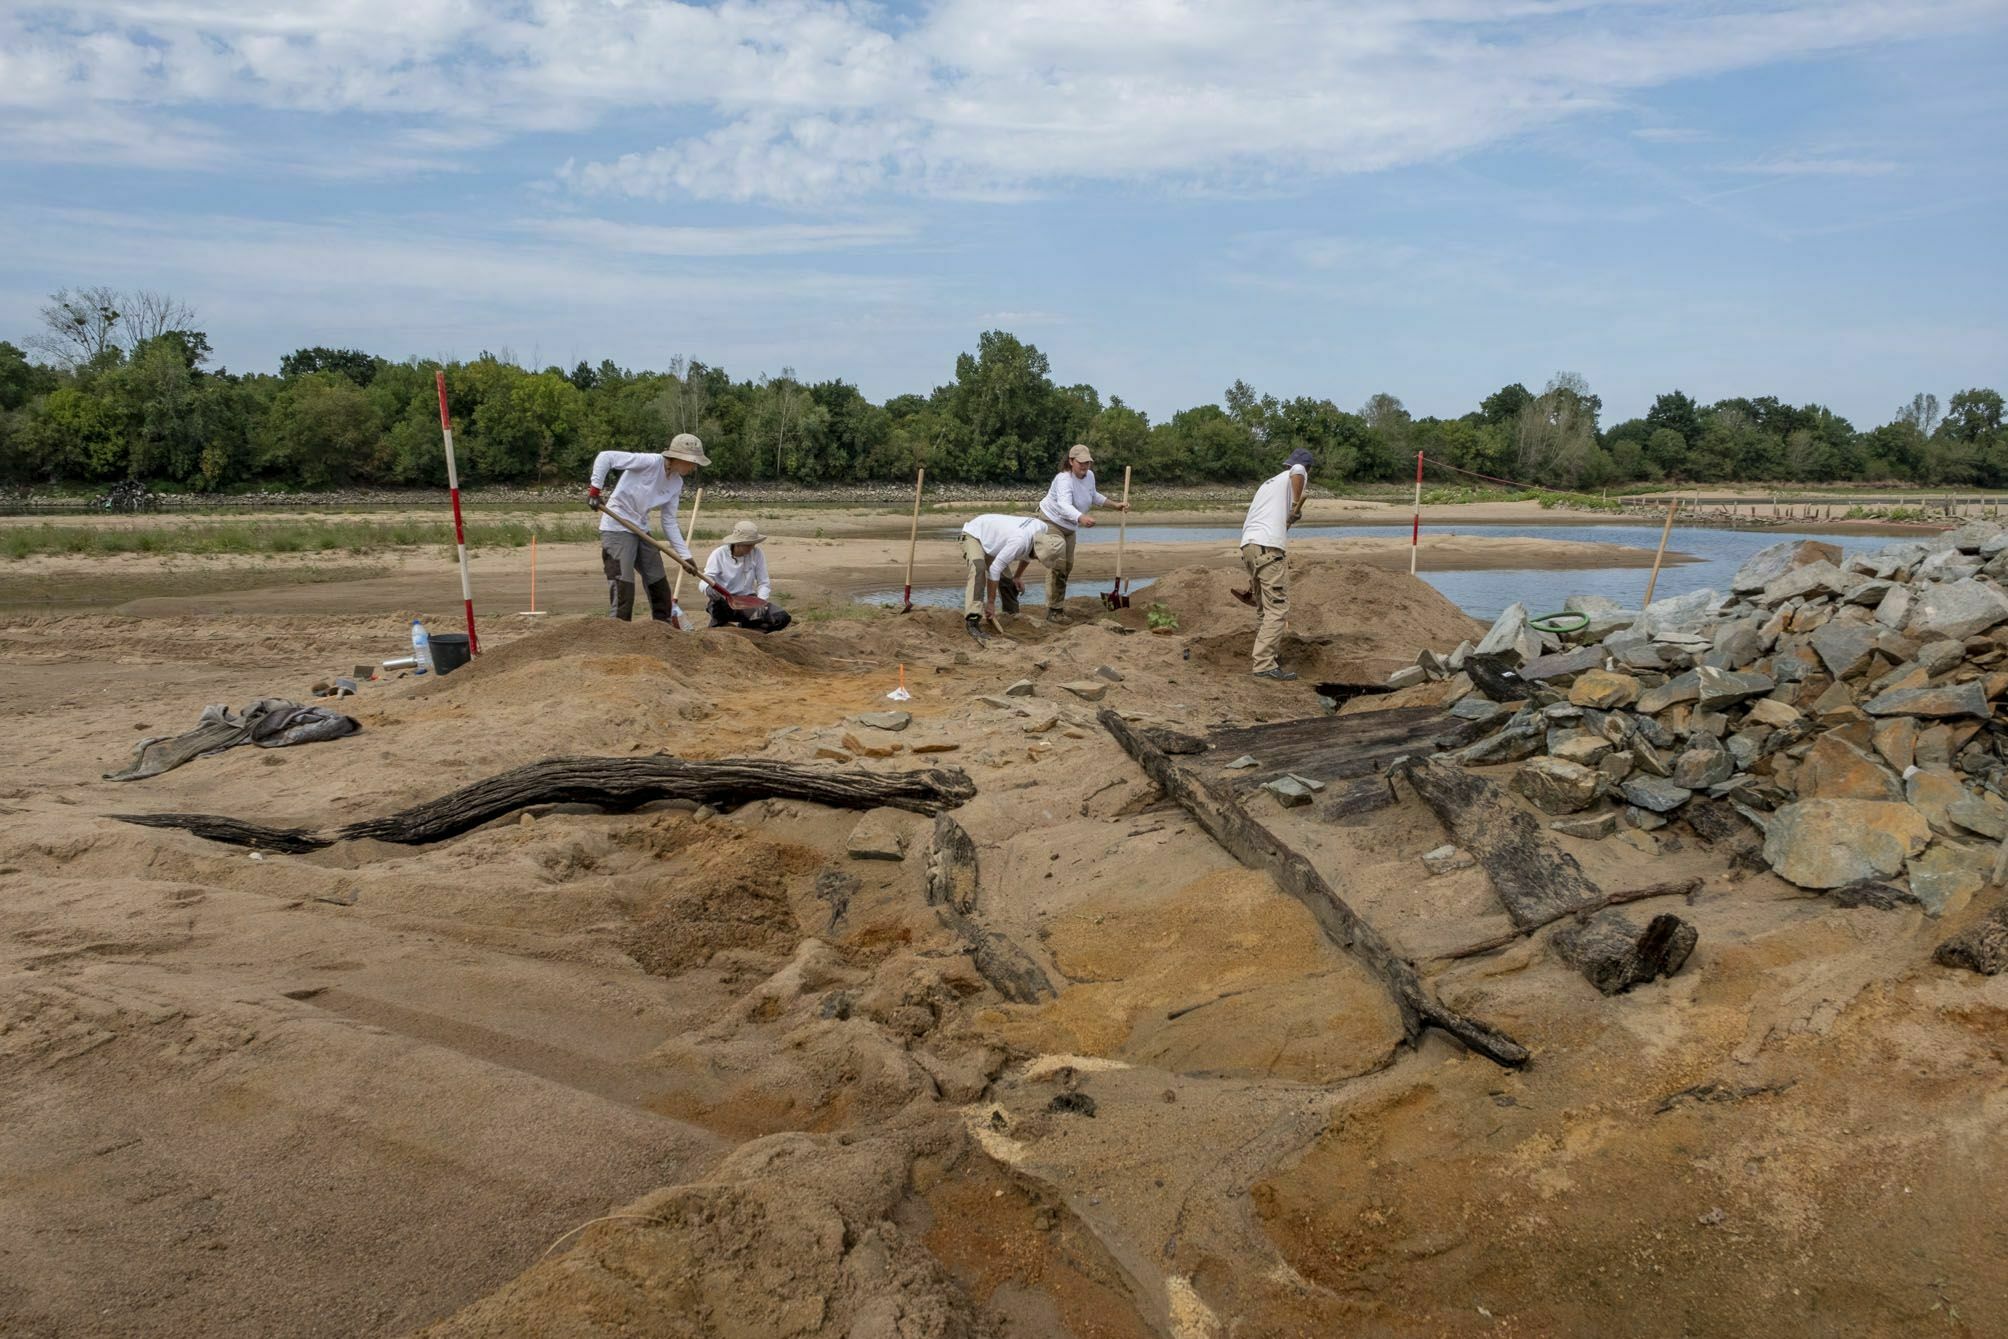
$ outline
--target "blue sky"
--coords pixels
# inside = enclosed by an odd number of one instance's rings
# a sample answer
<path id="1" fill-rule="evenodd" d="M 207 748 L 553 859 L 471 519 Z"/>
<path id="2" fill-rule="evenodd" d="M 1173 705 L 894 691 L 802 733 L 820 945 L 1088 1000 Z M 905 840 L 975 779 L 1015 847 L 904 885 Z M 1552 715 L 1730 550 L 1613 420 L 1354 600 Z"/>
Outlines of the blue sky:
<path id="1" fill-rule="evenodd" d="M 1357 0 L 1353 3 L 997 0 L 898 5 L 610 0 L 329 0 L 310 8 L 231 0 L 90 0 L 6 6 L 0 22 L 0 338 L 23 339 L 51 289 L 93 283 L 160 288 L 194 303 L 222 363 L 263 370 L 301 344 L 354 345 L 393 357 L 508 352 L 529 366 L 608 357 L 635 367 L 693 355 L 733 372 L 846 377 L 875 398 L 942 383 L 981 329 L 1006 328 L 1045 349 L 1061 382 L 1087 381 L 1162 418 L 1243 378 L 1266 392 L 1325 396 L 1348 408 L 1388 390 L 1419 414 L 1460 414 L 1502 384 L 1580 371 L 1617 420 L 1675 385 L 1704 400 L 1745 393 L 1827 403 L 1864 426 L 1884 421 L 1915 392 L 2007 385 L 2008 0 Z"/>

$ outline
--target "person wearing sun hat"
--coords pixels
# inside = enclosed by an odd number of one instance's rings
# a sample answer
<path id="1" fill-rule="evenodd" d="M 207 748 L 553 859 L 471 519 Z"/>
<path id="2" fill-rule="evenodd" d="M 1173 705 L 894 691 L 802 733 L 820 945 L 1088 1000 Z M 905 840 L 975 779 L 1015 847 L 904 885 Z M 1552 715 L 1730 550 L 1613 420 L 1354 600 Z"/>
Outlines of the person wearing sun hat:
<path id="1" fill-rule="evenodd" d="M 1039 539 L 1035 556 L 1047 570 L 1047 620 L 1054 622 L 1066 621 L 1063 605 L 1075 554 L 1077 527 L 1092 527 L 1097 523 L 1089 513 L 1096 505 L 1127 511 L 1127 503 L 1115 502 L 1097 491 L 1091 451 L 1085 444 L 1076 444 L 1069 450 L 1064 468 L 1055 476 L 1040 507 L 1040 517 L 1047 522 L 1047 529 Z"/>
<path id="2" fill-rule="evenodd" d="M 660 509 L 660 529 L 684 569 L 694 576 L 699 573 L 675 519 L 685 476 L 710 463 L 698 436 L 680 432 L 662 452 L 602 451 L 594 459 L 586 504 L 601 514 L 599 526 L 604 572 L 609 584 L 609 617 L 632 620 L 637 573 L 642 578 L 648 597 L 652 619 L 659 622 L 673 622 L 672 595 L 660 552 L 614 519 L 619 515 L 646 532 L 649 513 Z M 602 487 L 610 470 L 620 470 L 620 477 L 610 494 L 602 497 Z"/>
<path id="3" fill-rule="evenodd" d="M 739 520 L 709 556 L 702 575 L 706 581 L 711 627 L 738 626 L 766 633 L 780 631 L 792 621 L 790 615 L 770 602 L 771 589 L 765 559 L 758 546 L 767 538 L 752 520 Z M 734 607 L 736 600 L 727 600 L 726 595 L 760 602 L 754 608 Z"/>

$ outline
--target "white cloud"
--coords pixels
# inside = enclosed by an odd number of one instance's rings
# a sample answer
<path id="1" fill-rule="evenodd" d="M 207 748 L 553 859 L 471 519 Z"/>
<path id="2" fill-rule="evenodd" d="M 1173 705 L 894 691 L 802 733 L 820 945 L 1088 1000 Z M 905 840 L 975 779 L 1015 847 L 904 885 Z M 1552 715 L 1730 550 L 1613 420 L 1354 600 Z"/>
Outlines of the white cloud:
<path id="1" fill-rule="evenodd" d="M 630 150 L 572 166 L 565 181 L 583 192 L 798 203 L 891 190 L 997 197 L 1085 178 L 1194 186 L 1268 183 L 1443 159 L 1567 118 L 1619 106 L 1634 92 L 1674 81 L 1938 32 L 1993 27 L 2008 19 L 2008 0 L 1497 0 L 1358 0 L 1341 8 L 1318 0 L 935 0 L 907 19 L 863 0 L 720 0 L 715 4 L 579 0 L 332 0 L 308 9 L 256 0 L 77 0 L 53 19 L 45 8 L 0 15 L 0 143 L 49 145 L 48 119 L 74 109 L 249 107 L 385 115 L 406 139 L 386 161 L 471 149 L 513 134 L 593 130 L 603 139 L 637 118 L 670 127 Z M 1647 127 L 1639 138 L 1675 141 L 1685 132 Z"/>
<path id="2" fill-rule="evenodd" d="M 662 226 L 624 223 L 595 218 L 560 218 L 529 221 L 521 225 L 525 231 L 549 238 L 611 252 L 670 257 L 706 257 L 801 254 L 871 249 L 909 242 L 917 235 L 913 224 L 902 222 L 864 222 L 848 224 L 784 224 L 731 227 Z"/>
<path id="3" fill-rule="evenodd" d="M 1890 175 L 1900 170 L 1899 164 L 1890 160 L 1843 157 L 1785 156 L 1729 166 L 1722 170 L 1742 174 L 1782 177 L 1826 176 L 1841 177 L 1874 177 Z"/>
<path id="4" fill-rule="evenodd" d="M 1666 126 L 1637 127 L 1632 133 L 1633 138 L 1652 143 L 1695 143 L 1708 142 L 1715 137 L 1709 133 L 1698 129 Z"/>

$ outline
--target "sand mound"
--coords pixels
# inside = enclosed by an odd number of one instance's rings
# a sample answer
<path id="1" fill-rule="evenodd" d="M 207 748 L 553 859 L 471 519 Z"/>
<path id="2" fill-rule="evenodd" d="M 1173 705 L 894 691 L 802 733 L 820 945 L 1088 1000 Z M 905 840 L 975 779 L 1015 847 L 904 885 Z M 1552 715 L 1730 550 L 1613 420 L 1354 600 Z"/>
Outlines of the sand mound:
<path id="1" fill-rule="evenodd" d="M 1484 628 L 1421 579 L 1348 561 L 1299 557 L 1291 559 L 1289 631 L 1284 650 L 1285 662 L 1304 676 L 1343 682 L 1377 683 L 1424 648 L 1448 651 L 1463 640 L 1481 635 Z M 1138 606 L 1164 605 L 1177 617 L 1180 632 L 1191 637 L 1196 659 L 1212 665 L 1246 661 L 1257 620 L 1256 612 L 1233 598 L 1232 589 L 1249 585 L 1241 568 L 1186 567 L 1171 571 L 1138 597 Z M 1127 617 L 1142 621 L 1140 608 Z"/>

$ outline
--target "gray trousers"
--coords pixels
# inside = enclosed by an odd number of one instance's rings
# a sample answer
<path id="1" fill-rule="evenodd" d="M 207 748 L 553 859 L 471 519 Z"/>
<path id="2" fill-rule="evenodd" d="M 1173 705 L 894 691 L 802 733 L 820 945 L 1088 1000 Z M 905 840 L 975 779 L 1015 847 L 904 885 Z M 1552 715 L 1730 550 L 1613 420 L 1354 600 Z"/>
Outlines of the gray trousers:
<path id="1" fill-rule="evenodd" d="M 646 544 L 637 536 L 624 530 L 616 532 L 601 532 L 603 570 L 609 583 L 609 617 L 621 617 L 621 587 L 627 587 L 627 607 L 631 612 L 633 605 L 633 587 L 639 574 L 644 587 L 667 580 L 662 553 L 651 545 Z M 659 615 L 664 618 L 668 616 L 665 610 Z"/>

